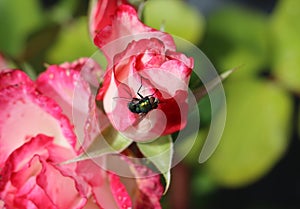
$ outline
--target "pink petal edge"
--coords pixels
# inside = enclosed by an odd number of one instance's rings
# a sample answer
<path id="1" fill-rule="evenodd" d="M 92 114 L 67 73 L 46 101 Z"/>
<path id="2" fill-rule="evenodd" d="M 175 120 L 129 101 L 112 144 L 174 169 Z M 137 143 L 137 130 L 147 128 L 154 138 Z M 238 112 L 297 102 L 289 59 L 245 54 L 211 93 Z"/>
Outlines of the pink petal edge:
<path id="1" fill-rule="evenodd" d="M 59 144 L 66 147 L 75 147 L 76 141 L 76 137 L 73 131 L 73 127 L 67 117 L 63 115 L 60 107 L 51 99 L 42 95 L 35 90 L 33 82 L 20 83 L 19 85 L 15 85 L 22 76 L 15 76 L 21 73 L 18 71 L 11 71 L 4 74 L 10 74 L 11 76 L 1 74 L 0 84 L 3 80 L 7 87 L 0 90 L 0 132 L 2 133 L 0 137 L 0 166 L 13 150 L 23 145 L 30 137 L 40 133 L 46 134 L 50 136 L 56 136 L 55 143 Z M 7 80 L 4 79 L 8 77 L 17 79 L 10 82 L 12 85 L 9 86 Z M 7 130 L 9 130 L 16 130 L 13 132 Z M 39 123 L 39 127 L 35 125 Z"/>

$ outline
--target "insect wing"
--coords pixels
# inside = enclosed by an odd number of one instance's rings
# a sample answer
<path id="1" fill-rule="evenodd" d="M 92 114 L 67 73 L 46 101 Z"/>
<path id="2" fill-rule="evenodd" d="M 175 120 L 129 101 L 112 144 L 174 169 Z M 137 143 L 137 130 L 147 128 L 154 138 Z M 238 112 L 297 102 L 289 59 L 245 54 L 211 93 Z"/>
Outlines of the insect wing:
<path id="1" fill-rule="evenodd" d="M 136 98 L 132 98 L 131 101 L 133 104 L 139 104 L 140 103 L 140 99 Z"/>
<path id="2" fill-rule="evenodd" d="M 120 100 L 129 102 L 133 100 L 131 98 L 119 97 L 113 97 L 113 100 Z"/>

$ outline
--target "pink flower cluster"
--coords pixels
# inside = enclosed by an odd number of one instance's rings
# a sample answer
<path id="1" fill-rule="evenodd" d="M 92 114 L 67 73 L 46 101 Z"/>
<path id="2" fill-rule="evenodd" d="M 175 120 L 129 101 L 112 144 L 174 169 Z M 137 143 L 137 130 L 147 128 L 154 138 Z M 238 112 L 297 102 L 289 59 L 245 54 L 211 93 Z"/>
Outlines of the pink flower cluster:
<path id="1" fill-rule="evenodd" d="M 163 191 L 159 176 L 145 166 L 135 164 L 125 155 L 118 155 L 135 178 L 131 179 L 119 176 L 115 173 L 103 169 L 91 159 L 69 164 L 61 163 L 75 158 L 82 154 L 100 132 L 111 124 L 116 129 L 132 141 L 145 142 L 180 130 L 185 127 L 188 108 L 187 97 L 188 84 L 193 65 L 193 60 L 177 52 L 173 39 L 170 35 L 146 26 L 139 20 L 136 10 L 124 0 L 97 0 L 92 8 L 90 18 L 90 32 L 94 42 L 105 55 L 108 61 L 108 66 L 105 73 L 93 59 L 82 58 L 72 63 L 64 63 L 60 65 L 50 65 L 34 82 L 23 71 L 5 68 L 0 71 L 0 205 L 7 209 L 25 208 L 36 209 L 49 208 L 54 209 L 91 208 L 128 208 L 161 208 L 160 201 Z M 87 82 L 96 78 L 104 78 L 96 96 L 92 96 L 92 90 Z M 96 108 L 95 99 L 103 102 L 104 112 Z M 83 80 L 81 74 L 84 70 L 87 76 Z M 138 109 L 131 110 L 128 105 L 132 105 Z M 75 101 L 74 93 L 79 100 Z"/>

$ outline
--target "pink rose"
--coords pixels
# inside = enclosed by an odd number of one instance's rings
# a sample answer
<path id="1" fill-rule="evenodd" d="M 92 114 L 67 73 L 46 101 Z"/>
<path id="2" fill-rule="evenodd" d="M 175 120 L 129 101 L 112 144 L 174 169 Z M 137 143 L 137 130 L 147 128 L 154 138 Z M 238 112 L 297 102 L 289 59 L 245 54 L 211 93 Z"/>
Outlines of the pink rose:
<path id="1" fill-rule="evenodd" d="M 150 204 L 149 208 L 160 208 L 159 200 L 162 194 L 162 187 L 159 180 L 159 176 L 152 173 L 152 177 L 144 178 L 145 184 L 134 178 L 124 186 L 119 176 L 105 171 L 91 160 L 68 164 L 58 164 L 76 157 L 83 151 L 74 132 L 74 124 L 70 120 L 75 120 L 71 110 L 78 111 L 79 116 L 86 114 L 83 118 L 85 122 L 79 124 L 79 129 L 85 129 L 88 121 L 96 116 L 90 104 L 91 91 L 85 82 L 81 82 L 79 74 L 80 66 L 85 67 L 92 72 L 98 72 L 98 68 L 84 59 L 77 62 L 51 66 L 34 83 L 24 72 L 16 70 L 0 73 L 0 198 L 4 203 L 4 207 L 8 209 L 19 208 L 103 208 L 115 208 L 132 207 L 138 205 L 145 209 L 140 202 L 143 197 L 140 193 L 146 190 L 144 185 L 156 185 L 159 190 L 152 188 L 152 194 L 149 189 L 144 195 L 148 198 L 143 204 Z M 74 101 L 73 93 L 80 97 L 88 100 L 81 100 L 82 104 L 72 105 Z M 84 133 L 94 137 L 96 133 L 89 129 Z M 131 194 L 127 188 L 135 188 L 135 193 Z M 81 112 L 77 109 L 82 107 Z M 132 167 L 129 162 L 127 166 Z"/>
<path id="2" fill-rule="evenodd" d="M 0 137 L 0 163 L 1 173 L 0 198 L 4 201 L 6 208 L 77 208 L 85 204 L 85 198 L 79 194 L 84 194 L 85 188 L 76 188 L 75 181 L 71 178 L 61 174 L 62 170 L 56 164 L 60 162 L 76 156 L 76 137 L 73 131 L 73 128 L 68 119 L 62 112 L 60 107 L 52 100 L 36 91 L 34 82 L 29 79 L 26 74 L 20 71 L 12 71 L 0 74 Z M 61 185 L 67 185 L 62 188 Z"/>
<path id="3" fill-rule="evenodd" d="M 165 33 L 144 25 L 138 18 L 136 10 L 131 6 L 123 3 L 118 6 L 117 1 L 113 1 L 114 5 L 108 8 L 105 2 L 98 1 L 97 7 L 93 9 L 98 12 L 92 14 L 92 19 L 97 14 L 102 18 L 96 20 L 97 24 L 90 24 L 90 28 L 94 31 L 97 31 L 94 38 L 94 42 L 101 50 L 105 54 L 108 61 L 108 65 L 102 85 L 97 96 L 97 100 L 103 100 L 104 109 L 110 121 L 115 128 L 129 138 L 135 141 L 146 141 L 155 139 L 160 136 L 173 133 L 180 130 L 185 127 L 188 108 L 187 97 L 188 84 L 193 65 L 193 60 L 186 57 L 182 54 L 175 52 L 176 48 L 174 41 L 171 35 Z M 144 102 L 147 106 L 143 111 L 139 105 Z M 98 11 L 107 11 L 107 15 Z"/>
<path id="4" fill-rule="evenodd" d="M 108 117 L 115 128 L 129 138 L 135 141 L 143 141 L 152 140 L 162 135 L 170 134 L 180 130 L 185 127 L 187 119 L 188 104 L 187 99 L 188 84 L 193 65 L 193 58 L 188 58 L 182 54 L 166 49 L 165 45 L 161 40 L 154 38 L 149 39 L 144 39 L 130 43 L 124 51 L 114 57 L 114 64 L 112 68 L 108 69 L 105 75 L 103 84 L 98 93 L 97 100 L 103 100 L 104 109 Z M 142 99 L 141 96 L 145 98 L 153 97 L 151 101 L 146 102 L 153 105 L 148 111 L 142 113 L 131 111 L 128 106 L 133 103 L 137 103 Z"/>

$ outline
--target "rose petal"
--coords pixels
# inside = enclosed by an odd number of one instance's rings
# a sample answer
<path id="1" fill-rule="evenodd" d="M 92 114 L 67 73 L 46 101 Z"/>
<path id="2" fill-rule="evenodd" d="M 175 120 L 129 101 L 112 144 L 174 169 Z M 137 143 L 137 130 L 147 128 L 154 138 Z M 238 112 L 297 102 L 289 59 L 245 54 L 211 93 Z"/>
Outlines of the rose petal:
<path id="1" fill-rule="evenodd" d="M 60 65 L 52 65 L 48 67 L 46 71 L 39 76 L 36 82 L 38 90 L 42 92 L 45 95 L 54 99 L 62 108 L 64 112 L 69 118 L 73 117 L 72 113 L 74 110 L 80 110 L 85 113 L 89 112 L 88 111 L 88 101 L 91 94 L 91 90 L 89 84 L 93 85 L 98 86 L 97 76 L 99 80 L 102 73 L 101 67 L 95 62 L 91 59 L 86 58 L 82 58 L 71 63 L 66 62 Z"/>
<path id="2" fill-rule="evenodd" d="M 111 19 L 120 4 L 124 4 L 128 1 L 124 0 L 93 0 L 92 2 L 91 9 L 89 17 L 89 26 L 91 37 L 94 39 L 96 35 L 97 34 L 106 26 L 111 24 L 112 20 Z"/>
<path id="3" fill-rule="evenodd" d="M 115 11 L 114 16 L 110 25 L 108 25 L 101 30 L 100 31 L 95 38 L 95 44 L 100 48 L 106 44 L 123 36 L 132 35 L 140 33 L 153 31 L 155 30 L 145 25 L 139 21 L 137 15 L 136 10 L 132 7 L 128 5 L 122 5 Z"/>
<path id="4" fill-rule="evenodd" d="M 114 56 L 125 50 L 126 46 L 134 40 L 147 39 L 155 37 L 163 41 L 167 49 L 175 51 L 175 45 L 173 39 L 170 35 L 163 32 L 158 31 L 145 25 L 139 20 L 135 9 L 128 5 L 121 5 L 117 10 L 111 24 L 103 28 L 95 37 L 94 42 L 104 53 L 108 59 L 108 63 L 112 63 L 111 62 Z"/>
<path id="5" fill-rule="evenodd" d="M 165 62 L 160 66 L 160 70 L 161 69 L 172 74 L 172 76 L 176 76 L 178 80 L 179 80 L 183 81 L 185 88 L 183 89 L 187 89 L 187 88 L 189 81 L 190 76 L 192 72 L 192 68 L 189 67 L 179 60 L 170 60 Z"/>
<path id="6" fill-rule="evenodd" d="M 175 93 L 175 96 L 171 98 L 163 100 L 162 99 L 162 104 L 160 105 L 160 109 L 164 112 L 165 116 L 167 119 L 167 121 L 164 132 L 161 134 L 164 135 L 170 134 L 183 129 L 186 125 L 187 121 L 188 109 L 187 97 L 188 95 L 187 91 L 179 90 Z"/>
<path id="7" fill-rule="evenodd" d="M 101 87 L 98 92 L 96 99 L 99 100 L 103 100 L 105 94 L 110 84 L 111 80 L 112 71 L 114 71 L 117 81 L 124 83 L 128 82 L 129 79 L 133 79 L 130 77 L 138 77 L 137 72 L 141 71 L 146 68 L 157 68 L 161 66 L 165 61 L 165 46 L 163 42 L 156 38 L 151 38 L 149 39 L 143 39 L 136 41 L 132 41 L 127 47 L 124 51 L 114 56 L 114 60 L 113 63 L 114 67 L 108 70 L 105 74 L 104 80 Z M 182 69 L 182 72 L 185 74 L 181 75 L 181 71 L 179 72 L 174 72 L 177 74 L 186 79 L 191 73 L 191 70 L 187 70 L 186 74 Z M 178 61 L 177 66 L 166 66 L 165 69 L 168 67 L 172 67 L 173 71 L 176 71 L 178 66 L 184 66 L 184 64 Z M 129 84 L 133 89 L 134 82 Z M 137 89 L 138 89 L 140 85 L 138 82 Z M 130 94 L 126 96 L 131 96 Z M 140 80 L 140 78 L 137 79 Z"/>
<path id="8" fill-rule="evenodd" d="M 11 70 L 9 71 L 1 72 L 0 75 L 0 91 L 10 86 L 20 85 L 24 85 L 23 84 L 28 86 L 28 88 L 34 89 L 35 85 L 30 79 L 23 71 L 17 70 Z"/>
<path id="9" fill-rule="evenodd" d="M 110 187 L 112 191 L 114 198 L 117 203 L 119 208 L 125 209 L 132 208 L 132 203 L 130 197 L 127 192 L 126 188 L 120 180 L 119 176 L 115 175 L 117 174 L 109 173 Z"/>
<path id="10" fill-rule="evenodd" d="M 114 72 L 112 72 L 111 80 L 109 84 L 109 86 L 105 94 L 104 102 L 103 102 L 105 113 L 106 111 L 107 115 L 111 122 L 117 130 L 124 130 L 129 126 L 134 123 L 135 119 L 136 118 L 128 117 L 130 112 L 127 106 L 127 103 L 131 100 L 130 96 L 127 91 L 129 89 L 122 87 L 125 85 L 121 85 L 116 79 L 114 75 Z M 121 115 L 125 117 L 120 117 Z"/>
<path id="11" fill-rule="evenodd" d="M 146 208 L 153 209 L 160 209 L 161 207 L 160 200 L 163 194 L 164 189 L 160 181 L 160 176 L 151 174 L 152 172 L 148 169 L 143 168 L 145 167 L 139 167 L 141 168 L 136 168 L 136 170 L 139 174 L 139 176 L 145 176 L 154 175 L 150 177 L 141 178 L 137 178 L 137 183 L 139 190 L 139 194 L 137 199 L 136 200 L 136 208 L 139 209 L 148 209 Z M 144 173 L 142 172 L 146 172 L 146 174 Z"/>
<path id="12" fill-rule="evenodd" d="M 103 111 L 99 108 L 97 106 L 95 102 L 96 100 L 94 96 L 90 98 L 89 103 L 89 114 L 86 121 L 84 128 L 84 142 L 80 144 L 83 150 L 84 150 L 88 148 L 94 140 L 95 138 L 99 136 L 99 134 L 109 126 L 110 126 L 110 122 L 109 120 Z"/>
<path id="13" fill-rule="evenodd" d="M 25 165 L 32 160 L 32 156 L 37 155 L 42 157 L 46 159 L 49 157 L 51 146 L 54 140 L 53 138 L 42 135 L 38 135 L 22 145 L 22 146 L 13 151 L 8 157 L 4 167 L 0 172 L 4 173 L 0 186 L 0 190 L 5 188 L 2 186 L 11 179 L 15 179 L 14 184 L 21 186 L 30 176 L 34 175 L 34 172 L 27 173 L 26 169 L 22 174 L 23 175 L 12 177 L 13 173 L 18 172 L 25 167 L 30 165 Z M 62 160 L 65 160 L 71 158 L 75 156 L 75 154 L 72 150 L 68 149 L 63 153 L 62 157 L 66 158 Z M 31 167 L 32 169 L 37 171 L 39 169 Z M 54 163 L 61 162 L 58 161 Z"/>
<path id="14" fill-rule="evenodd" d="M 191 72 L 191 70 L 187 68 L 181 63 L 175 60 L 170 60 L 172 61 L 167 61 L 159 68 L 146 69 L 141 72 L 140 75 L 145 79 L 143 80 L 148 80 L 151 84 L 152 87 L 157 89 L 161 91 L 162 92 L 164 97 L 172 97 L 175 95 L 176 91 L 181 90 L 186 91 L 188 90 L 188 86 L 189 76 Z M 189 73 L 184 74 L 180 72 L 186 71 Z"/>
<path id="15" fill-rule="evenodd" d="M 61 67 L 57 65 L 50 65 L 46 71 L 39 76 L 36 82 L 38 87 L 38 90 L 47 96 L 55 100 L 62 108 L 65 114 L 70 118 L 72 118 L 72 110 L 74 90 L 77 83 L 80 82 L 80 72 L 70 69 Z M 87 89 L 82 89 L 83 101 L 88 101 L 89 92 L 85 92 Z M 84 112 L 87 112 L 87 104 L 82 106 Z"/>
<path id="16" fill-rule="evenodd" d="M 2 179 L 0 186 L 0 198 L 4 198 L 6 205 L 12 208 L 24 208 L 35 205 L 29 197 L 30 193 L 34 192 L 36 185 L 35 176 L 41 169 L 41 167 L 37 155 L 47 157 L 47 151 L 45 148 L 49 146 L 52 142 L 53 138 L 41 136 L 29 141 L 19 148 L 14 151 L 9 157 L 1 173 Z M 46 205 L 50 202 L 48 198 L 44 199 L 42 195 L 43 191 L 39 192 L 40 197 Z"/>
<path id="17" fill-rule="evenodd" d="M 0 208 L 5 209 L 4 205 L 4 201 L 2 200 L 0 200 Z"/>
<path id="18" fill-rule="evenodd" d="M 164 62 L 165 58 L 165 46 L 163 42 L 156 38 L 151 38 L 149 39 L 143 39 L 136 41 L 132 41 L 122 53 L 118 54 L 114 57 L 114 63 L 115 65 L 120 63 L 121 62 L 125 62 L 132 56 L 140 56 L 142 57 L 136 59 L 140 61 L 140 62 L 135 64 L 138 66 L 135 68 L 139 69 L 143 69 L 147 67 L 158 67 Z"/>
<path id="19" fill-rule="evenodd" d="M 72 70 L 77 71 L 81 73 L 81 76 L 90 86 L 98 88 L 100 77 L 101 79 L 102 75 L 104 72 L 101 67 L 96 61 L 91 58 L 82 57 L 84 58 L 79 58 L 79 59 L 72 62 L 66 62 L 59 65 L 59 67 L 63 68 L 67 70 Z"/>
<path id="20" fill-rule="evenodd" d="M 80 143 L 83 147 L 87 147 L 94 138 L 100 131 L 102 128 L 98 126 L 97 117 L 101 117 L 102 122 L 101 125 L 105 127 L 106 117 L 101 112 L 97 112 L 95 105 L 95 100 L 92 94 L 92 88 L 98 88 L 100 75 L 103 73 L 100 67 L 94 60 L 87 58 L 82 58 L 71 63 L 67 62 L 60 65 L 55 65 L 49 66 L 47 70 L 39 76 L 36 82 L 39 90 L 44 94 L 54 99 L 62 108 L 64 112 L 72 122 L 74 124 L 76 133 Z"/>
<path id="21" fill-rule="evenodd" d="M 122 158 L 129 166 L 132 173 L 136 177 L 133 179 L 128 178 L 124 179 L 124 184 L 126 184 L 127 190 L 132 192 L 131 196 L 134 196 L 133 200 L 134 208 L 143 209 L 161 209 L 160 200 L 163 194 L 164 189 L 161 183 L 159 174 L 155 173 L 147 167 L 143 165 L 134 163 L 127 157 L 123 156 Z"/>
<path id="22" fill-rule="evenodd" d="M 58 105 L 52 100 L 40 94 L 33 89 L 29 82 L 21 85 L 8 86 L 0 91 L 0 148 L 0 165 L 2 165 L 11 152 L 18 147 L 19 147 L 31 138 L 31 137 L 41 133 L 55 138 L 55 143 L 62 146 L 73 149 L 76 143 L 76 137 L 72 129 L 74 129 L 66 116 L 62 114 L 62 111 Z M 9 76 L 2 76 L 0 82 L 8 83 L 5 79 Z M 7 72 L 12 75 L 19 72 L 17 71 Z M 14 75 L 9 77 L 15 77 Z"/>
<path id="23" fill-rule="evenodd" d="M 142 116 L 138 115 L 139 118 L 136 119 L 135 123 L 122 132 L 122 134 L 128 138 L 133 140 L 137 142 L 142 142 L 151 140 L 156 139 L 165 134 L 165 131 L 167 123 L 167 119 L 164 112 L 159 109 L 155 109 L 148 112 L 146 116 Z"/>
<path id="24" fill-rule="evenodd" d="M 91 160 L 86 160 L 78 163 L 77 171 L 78 175 L 82 176 L 89 184 L 92 188 L 92 190 L 93 196 L 97 204 L 103 208 L 109 208 L 114 209 L 114 208 L 118 209 L 117 204 L 114 198 L 110 188 L 110 184 L 107 176 L 107 172 L 105 171 L 97 164 Z"/>
<path id="25" fill-rule="evenodd" d="M 18 192 L 20 193 L 20 188 L 25 188 L 29 189 L 27 185 L 26 187 L 27 182 L 40 172 L 42 167 L 38 159 L 39 154 L 44 157 L 47 157 L 47 153 L 48 154 L 46 150 L 40 150 L 33 154 L 32 156 L 29 151 L 25 150 L 25 153 L 21 153 L 20 155 L 15 154 L 21 152 L 14 152 L 15 155 L 10 156 L 14 156 L 16 160 L 20 161 L 19 165 L 18 162 L 11 162 L 14 160 L 9 159 L 6 164 L 10 164 L 9 166 L 5 166 L 5 170 L 7 174 L 8 175 L 3 175 L 6 177 L 10 177 L 5 180 L 9 180 L 13 187 L 14 187 L 19 190 Z M 45 140 L 40 140 L 43 141 Z M 49 144 L 51 143 L 46 143 Z M 31 147 L 34 148 L 36 147 Z M 22 151 L 24 150 L 23 148 Z"/>
<path id="26" fill-rule="evenodd" d="M 166 51 L 166 56 L 170 57 L 168 58 L 170 59 L 174 59 L 179 61 L 185 64 L 187 68 L 188 68 L 192 69 L 194 66 L 194 59 L 190 57 L 190 58 L 187 57 L 183 54 L 182 53 L 169 50 Z"/>
<path id="27" fill-rule="evenodd" d="M 75 179 L 69 177 L 63 176 L 58 169 L 52 165 L 43 161 L 42 162 L 43 168 L 41 172 L 37 177 L 37 182 L 40 187 L 44 190 L 47 195 L 56 206 L 58 208 L 65 209 L 82 207 L 86 203 L 86 199 L 82 197 L 86 194 L 79 193 L 76 187 Z"/>
<path id="28" fill-rule="evenodd" d="M 89 198 L 86 204 L 83 208 L 84 209 L 105 209 L 103 207 L 99 206 L 96 202 L 92 196 L 91 198 Z"/>
<path id="29" fill-rule="evenodd" d="M 33 204 L 38 208 L 43 208 L 47 206 L 49 208 L 69 208 L 83 206 L 85 200 L 82 196 L 86 195 L 86 190 L 82 190 L 78 189 L 77 180 L 69 173 L 72 173 L 72 165 L 54 166 L 62 160 L 70 159 L 76 156 L 73 150 L 58 146 L 53 143 L 54 139 L 43 135 L 38 135 L 13 152 L 8 158 L 4 168 L 1 172 L 2 179 L 0 187 L 0 198 L 5 197 L 5 203 L 14 205 L 14 208 L 23 208 L 15 206 L 18 205 L 28 206 L 28 204 Z M 62 175 L 62 168 L 64 172 L 68 171 L 68 175 Z M 52 157 L 54 153 L 60 157 Z M 53 159 L 59 159 L 59 161 L 53 161 Z M 9 194 L 13 195 L 11 198 Z"/>
<path id="30" fill-rule="evenodd" d="M 38 209 L 42 207 L 45 208 L 55 208 L 55 206 L 47 196 L 44 192 L 43 189 L 38 186 L 35 178 L 30 178 L 26 183 L 21 189 L 16 191 L 17 192 L 10 194 L 12 195 L 12 199 L 10 200 L 6 199 L 5 201 L 7 205 L 10 208 L 27 208 Z"/>

